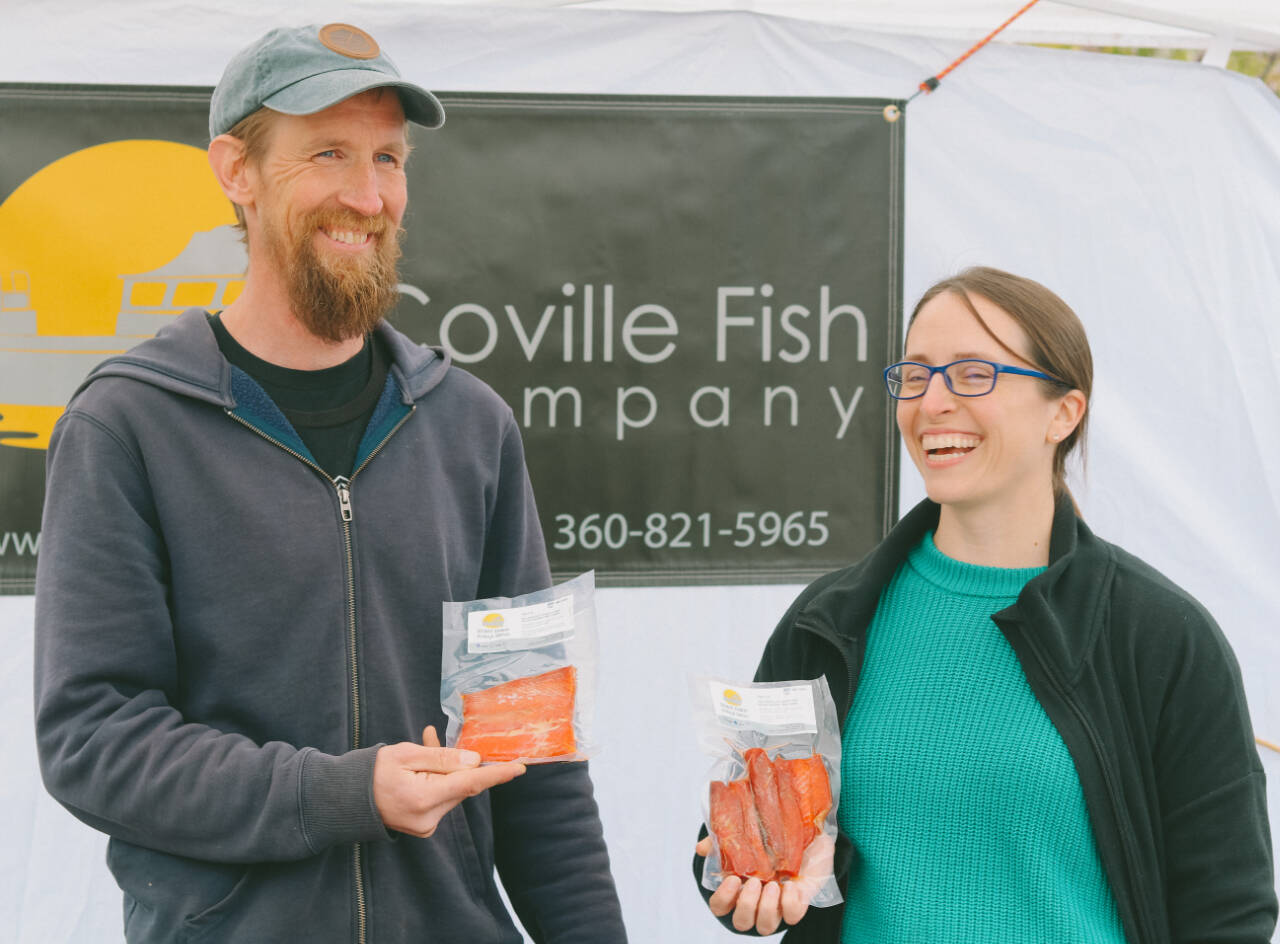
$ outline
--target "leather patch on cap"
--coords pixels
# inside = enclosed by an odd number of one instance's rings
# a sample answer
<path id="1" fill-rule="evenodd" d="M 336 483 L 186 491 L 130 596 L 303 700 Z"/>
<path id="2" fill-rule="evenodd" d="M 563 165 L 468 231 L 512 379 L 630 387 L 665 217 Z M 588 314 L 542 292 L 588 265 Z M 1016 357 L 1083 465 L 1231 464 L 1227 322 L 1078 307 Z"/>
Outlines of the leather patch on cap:
<path id="1" fill-rule="evenodd" d="M 348 24 L 334 23 L 323 26 L 319 33 L 319 39 L 325 47 L 341 55 L 351 58 L 365 60 L 375 58 L 381 52 L 377 43 L 367 32 Z"/>

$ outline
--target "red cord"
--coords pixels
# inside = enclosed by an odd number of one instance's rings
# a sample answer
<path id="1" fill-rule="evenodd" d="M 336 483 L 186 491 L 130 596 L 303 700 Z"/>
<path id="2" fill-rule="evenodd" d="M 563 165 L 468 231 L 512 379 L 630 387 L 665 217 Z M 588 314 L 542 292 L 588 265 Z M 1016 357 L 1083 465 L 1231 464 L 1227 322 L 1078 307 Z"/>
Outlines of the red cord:
<path id="1" fill-rule="evenodd" d="M 937 88 L 941 80 L 945 76 L 984 46 L 1013 22 L 1036 4 L 1040 0 L 1031 0 L 989 34 L 935 76 L 925 80 L 919 86 L 919 91 L 927 93 Z"/>

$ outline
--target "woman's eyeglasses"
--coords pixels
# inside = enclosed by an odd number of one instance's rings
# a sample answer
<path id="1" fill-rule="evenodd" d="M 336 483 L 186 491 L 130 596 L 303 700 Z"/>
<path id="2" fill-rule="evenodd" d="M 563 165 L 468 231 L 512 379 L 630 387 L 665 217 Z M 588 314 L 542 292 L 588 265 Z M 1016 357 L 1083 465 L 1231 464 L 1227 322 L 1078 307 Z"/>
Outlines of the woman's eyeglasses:
<path id="1" fill-rule="evenodd" d="M 907 400 L 923 396 L 934 374 L 941 373 L 949 390 L 957 396 L 976 397 L 988 394 L 994 389 L 999 375 L 1005 373 L 1038 378 L 1066 387 L 1071 386 L 1059 379 L 1043 372 L 979 359 L 962 359 L 938 367 L 915 362 L 905 361 L 890 365 L 884 372 L 885 383 L 891 398 Z"/>

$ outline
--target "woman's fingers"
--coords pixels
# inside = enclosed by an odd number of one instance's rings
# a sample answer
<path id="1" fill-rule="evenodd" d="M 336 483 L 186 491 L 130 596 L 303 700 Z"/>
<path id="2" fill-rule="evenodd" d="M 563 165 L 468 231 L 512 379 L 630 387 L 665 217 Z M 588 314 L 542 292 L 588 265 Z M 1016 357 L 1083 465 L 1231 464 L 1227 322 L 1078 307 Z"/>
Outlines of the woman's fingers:
<path id="1" fill-rule="evenodd" d="M 732 923 L 735 929 L 746 932 L 756 926 L 756 916 L 757 908 L 760 902 L 763 886 L 759 878 L 751 878 L 743 885 L 738 897 L 737 904 L 734 909 Z"/>
<path id="2" fill-rule="evenodd" d="M 712 913 L 718 917 L 723 917 L 735 909 L 739 892 L 742 887 L 742 880 L 736 876 L 727 876 L 711 896 L 708 902 Z"/>
<path id="3" fill-rule="evenodd" d="M 719 918 L 732 913 L 732 925 L 739 931 L 755 930 L 762 935 L 774 934 L 783 924 L 794 925 L 800 922 L 819 888 L 831 874 L 834 844 L 830 837 L 819 834 L 806 850 L 799 876 L 784 883 L 773 881 L 763 883 L 757 878 L 744 879 L 735 875 L 727 875 L 709 898 L 711 912 Z M 710 837 L 705 837 L 697 843 L 696 852 L 705 858 L 712 850 Z"/>
<path id="4" fill-rule="evenodd" d="M 736 894 L 736 904 L 732 906 L 732 925 L 739 931 L 757 930 L 761 934 L 767 935 L 775 932 L 781 924 L 782 916 L 780 904 L 781 890 L 779 883 L 775 882 L 762 883 L 758 878 L 749 878 L 744 885 L 737 876 L 727 877 L 712 897 L 712 910 L 718 917 L 728 913 L 727 900 L 730 894 Z M 732 883 L 731 890 L 718 902 L 714 899 Z"/>
<path id="5" fill-rule="evenodd" d="M 782 919 L 780 908 L 780 897 L 781 889 L 778 882 L 772 881 L 765 884 L 761 893 L 757 910 L 755 926 L 757 931 L 763 935 L 769 935 L 777 931 Z"/>
<path id="6" fill-rule="evenodd" d="M 781 912 L 783 920 L 789 925 L 795 925 L 802 919 L 814 894 L 813 881 L 799 878 L 786 883 L 781 892 Z"/>

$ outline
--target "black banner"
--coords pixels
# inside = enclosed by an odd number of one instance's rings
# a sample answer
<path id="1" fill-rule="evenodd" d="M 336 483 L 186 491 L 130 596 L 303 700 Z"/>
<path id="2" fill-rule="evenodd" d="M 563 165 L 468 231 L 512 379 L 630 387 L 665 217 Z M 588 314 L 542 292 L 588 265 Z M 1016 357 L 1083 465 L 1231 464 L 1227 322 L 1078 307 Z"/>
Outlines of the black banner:
<path id="1" fill-rule="evenodd" d="M 449 122 L 439 133 L 414 128 L 400 302 L 391 320 L 417 340 L 448 345 L 457 363 L 488 381 L 510 404 L 521 426 L 552 563 L 558 577 L 594 568 L 602 585 L 800 581 L 855 559 L 881 537 L 896 511 L 896 448 L 880 371 L 895 354 L 901 298 L 902 122 L 885 121 L 882 100 L 443 94 Z M 0 588 L 30 593 L 38 544 L 43 453 L 53 422 L 81 376 L 100 358 L 134 345 L 190 304 L 218 309 L 238 293 L 245 260 L 229 209 L 204 161 L 208 89 L 0 85 L 0 121 L 7 143 L 0 160 Z"/>

